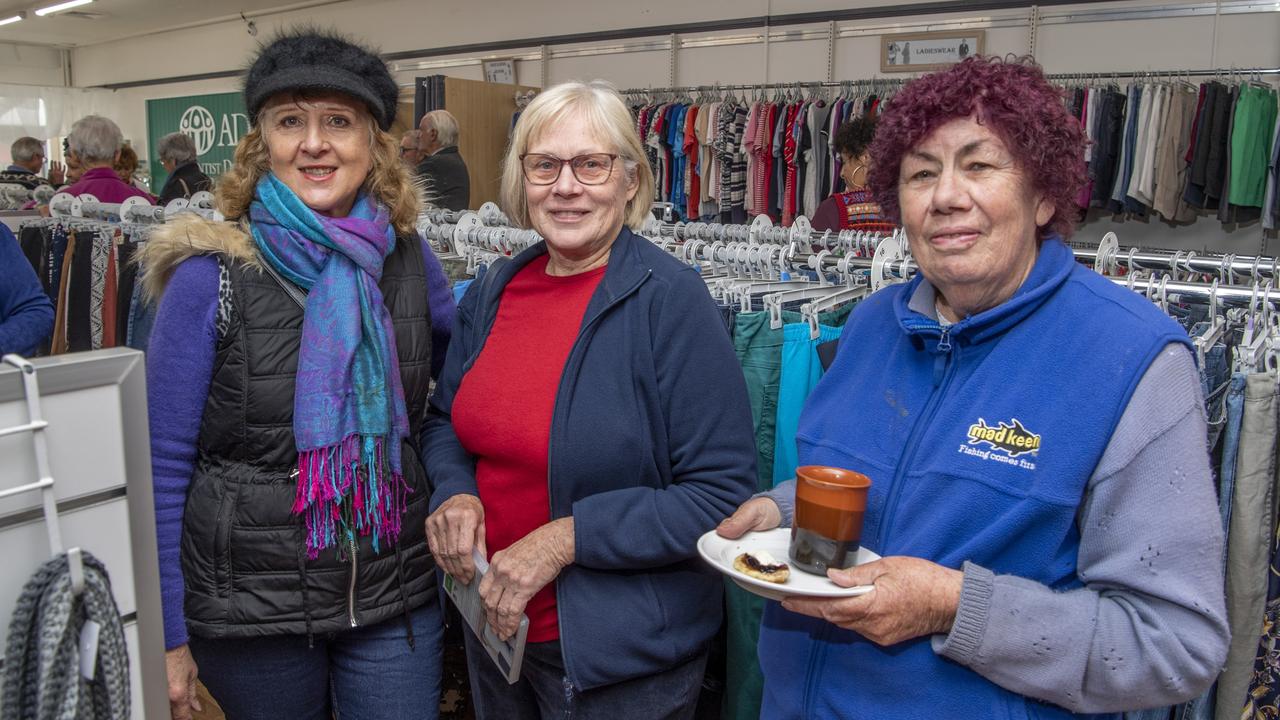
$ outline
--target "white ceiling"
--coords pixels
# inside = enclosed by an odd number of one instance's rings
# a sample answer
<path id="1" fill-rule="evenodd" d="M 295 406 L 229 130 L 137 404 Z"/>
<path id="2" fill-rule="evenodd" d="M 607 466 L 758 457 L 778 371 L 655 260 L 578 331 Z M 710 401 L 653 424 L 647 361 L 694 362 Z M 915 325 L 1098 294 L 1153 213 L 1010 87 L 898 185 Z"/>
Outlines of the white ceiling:
<path id="1" fill-rule="evenodd" d="M 276 0 L 100 0 L 60 13 L 43 17 L 36 17 L 33 10 L 55 4 L 61 0 L 0 0 L 0 20 L 26 10 L 27 19 L 0 28 L 0 42 L 20 43 L 70 47 L 106 42 L 139 35 L 176 29 L 182 27 L 236 19 L 242 11 L 249 18 L 280 11 L 345 1 L 329 0 L 306 2 Z"/>

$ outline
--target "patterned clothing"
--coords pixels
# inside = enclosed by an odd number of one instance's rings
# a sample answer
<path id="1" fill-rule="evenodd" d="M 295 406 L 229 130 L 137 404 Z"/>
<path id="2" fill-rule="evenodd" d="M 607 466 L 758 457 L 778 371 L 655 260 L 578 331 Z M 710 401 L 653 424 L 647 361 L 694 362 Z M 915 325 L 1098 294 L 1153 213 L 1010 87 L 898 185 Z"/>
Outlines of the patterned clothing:
<path id="1" fill-rule="evenodd" d="M 867 188 L 834 194 L 823 203 L 813 217 L 813 227 L 818 230 L 852 230 L 869 232 L 892 233 L 895 229 L 895 225 L 883 217 L 881 209 Z"/>
<path id="2" fill-rule="evenodd" d="M 95 234 L 92 239 L 91 266 L 92 278 L 90 312 L 91 349 L 96 350 L 103 348 L 103 312 L 104 294 L 107 266 L 107 257 L 110 247 L 109 241 L 104 241 L 103 236 Z"/>

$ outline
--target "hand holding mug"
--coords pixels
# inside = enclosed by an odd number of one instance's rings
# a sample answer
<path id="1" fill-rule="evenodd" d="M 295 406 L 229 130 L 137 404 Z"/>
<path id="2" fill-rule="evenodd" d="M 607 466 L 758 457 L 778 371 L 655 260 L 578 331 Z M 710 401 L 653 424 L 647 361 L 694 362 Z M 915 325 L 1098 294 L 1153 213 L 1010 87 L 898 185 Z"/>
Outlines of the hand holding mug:
<path id="1" fill-rule="evenodd" d="M 812 574 L 826 575 L 829 568 L 842 569 L 855 565 L 860 545 L 862 523 L 871 481 L 867 476 L 847 469 L 821 466 L 802 466 L 796 469 L 795 515 L 792 527 L 789 557 L 795 567 Z"/>

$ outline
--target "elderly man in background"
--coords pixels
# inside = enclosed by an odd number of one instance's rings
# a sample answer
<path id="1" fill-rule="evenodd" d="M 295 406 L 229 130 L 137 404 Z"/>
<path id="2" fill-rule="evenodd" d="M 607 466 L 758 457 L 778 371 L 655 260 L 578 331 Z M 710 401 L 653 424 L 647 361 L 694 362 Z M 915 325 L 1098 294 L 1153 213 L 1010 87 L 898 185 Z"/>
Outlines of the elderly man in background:
<path id="1" fill-rule="evenodd" d="M 212 190 L 212 180 L 199 169 L 197 148 L 191 137 L 181 132 L 174 132 L 161 137 L 157 144 L 156 152 L 168 176 L 159 196 L 159 204 L 163 205 L 176 198 L 189 198 L 197 192 Z"/>
<path id="2" fill-rule="evenodd" d="M 406 131 L 401 138 L 399 153 L 400 160 L 412 173 L 416 172 L 417 166 L 423 160 L 423 156 L 419 149 L 420 138 L 421 132 L 415 129 Z"/>
<path id="3" fill-rule="evenodd" d="M 56 187 L 63 183 L 64 173 L 61 164 L 55 162 L 50 164 L 49 176 L 47 180 L 39 175 L 47 156 L 43 142 L 33 137 L 20 137 L 10 147 L 12 163 L 4 172 L 0 173 L 0 183 L 19 184 L 31 191 L 42 184 L 49 184 Z"/>
<path id="4" fill-rule="evenodd" d="M 464 210 L 470 208 L 470 186 L 468 169 L 458 149 L 458 123 L 454 116 L 445 110 L 435 110 L 425 114 L 420 121 L 418 150 L 423 158 L 416 171 L 417 176 L 426 182 L 429 203 L 436 207 L 452 210 Z"/>
<path id="5" fill-rule="evenodd" d="M 147 193 L 121 180 L 114 167 L 123 146 L 123 135 L 116 123 L 109 119 L 98 115 L 89 115 L 77 121 L 73 126 L 69 138 L 70 157 L 85 170 L 79 180 L 64 190 L 72 195 L 91 194 L 103 203 L 118 203 L 130 197 L 139 196 L 152 202 L 153 198 Z"/>

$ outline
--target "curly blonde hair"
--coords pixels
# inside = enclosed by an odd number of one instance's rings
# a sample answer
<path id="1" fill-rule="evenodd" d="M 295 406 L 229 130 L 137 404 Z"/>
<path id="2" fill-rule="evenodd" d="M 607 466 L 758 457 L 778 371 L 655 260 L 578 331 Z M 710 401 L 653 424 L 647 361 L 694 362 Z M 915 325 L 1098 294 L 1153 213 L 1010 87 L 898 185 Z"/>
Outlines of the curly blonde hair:
<path id="1" fill-rule="evenodd" d="M 388 208 L 391 222 L 398 235 L 417 235 L 416 222 L 423 201 L 420 188 L 414 184 L 407 169 L 399 160 L 399 143 L 391 134 L 381 130 L 370 115 L 365 119 L 370 129 L 370 143 L 372 167 L 362 187 L 367 192 Z M 257 182 L 270 170 L 270 157 L 260 120 L 241 138 L 235 150 L 233 167 L 219 178 L 215 192 L 217 209 L 229 220 L 247 219 L 249 206 L 253 199 Z"/>

